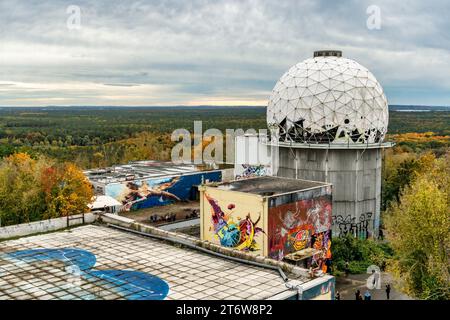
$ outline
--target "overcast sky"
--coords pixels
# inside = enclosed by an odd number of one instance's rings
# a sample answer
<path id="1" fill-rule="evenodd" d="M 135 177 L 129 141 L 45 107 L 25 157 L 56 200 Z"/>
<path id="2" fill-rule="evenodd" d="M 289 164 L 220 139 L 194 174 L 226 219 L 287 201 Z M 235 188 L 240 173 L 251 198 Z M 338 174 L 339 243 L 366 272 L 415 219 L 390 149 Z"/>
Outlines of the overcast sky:
<path id="1" fill-rule="evenodd" d="M 450 1 L 316 1 L 124 1 L 62 1 L 0 0 L 0 106 L 91 105 L 266 105 L 271 91 L 279 77 L 294 64 L 312 56 L 314 49 L 340 49 L 345 57 L 354 59 L 372 71 L 383 86 L 390 104 L 450 105 Z M 369 16 L 366 11 L 369 5 L 377 5 L 381 11 L 380 29 L 369 30 L 366 23 Z M 77 5 L 81 10 L 80 29 L 73 29 L 73 19 L 67 11 L 69 5 Z"/>

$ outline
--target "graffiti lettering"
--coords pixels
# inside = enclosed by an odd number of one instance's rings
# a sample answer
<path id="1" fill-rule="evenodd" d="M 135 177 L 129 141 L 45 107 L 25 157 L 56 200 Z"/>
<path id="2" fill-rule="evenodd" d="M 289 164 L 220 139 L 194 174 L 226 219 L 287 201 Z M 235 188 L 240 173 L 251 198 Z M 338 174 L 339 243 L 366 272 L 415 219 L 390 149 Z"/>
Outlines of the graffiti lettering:
<path id="1" fill-rule="evenodd" d="M 241 172 L 240 173 L 236 173 L 236 179 L 244 179 L 254 177 L 264 176 L 269 175 L 269 168 L 262 165 L 256 165 L 254 166 L 250 165 L 242 164 Z"/>
<path id="2" fill-rule="evenodd" d="M 369 212 L 364 214 L 364 213 L 360 215 L 358 223 L 356 220 L 356 217 L 352 217 L 351 215 L 347 215 L 345 218 L 341 215 L 336 215 L 332 217 L 332 222 L 333 226 L 338 226 L 339 236 L 344 236 L 348 234 L 351 234 L 359 238 L 366 239 L 370 236 L 369 231 L 372 214 L 373 213 Z"/>

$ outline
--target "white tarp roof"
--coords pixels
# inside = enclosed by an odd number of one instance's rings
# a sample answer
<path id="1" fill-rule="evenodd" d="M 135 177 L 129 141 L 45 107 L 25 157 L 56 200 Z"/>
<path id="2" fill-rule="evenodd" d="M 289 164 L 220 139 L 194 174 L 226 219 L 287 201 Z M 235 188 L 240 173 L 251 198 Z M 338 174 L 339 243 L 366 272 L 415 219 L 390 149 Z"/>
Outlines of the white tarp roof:
<path id="1" fill-rule="evenodd" d="M 91 209 L 102 209 L 105 207 L 119 206 L 123 205 L 120 202 L 113 198 L 109 196 L 104 195 L 100 195 L 98 196 L 94 196 L 93 198 L 93 202 L 92 202 L 87 206 Z"/>

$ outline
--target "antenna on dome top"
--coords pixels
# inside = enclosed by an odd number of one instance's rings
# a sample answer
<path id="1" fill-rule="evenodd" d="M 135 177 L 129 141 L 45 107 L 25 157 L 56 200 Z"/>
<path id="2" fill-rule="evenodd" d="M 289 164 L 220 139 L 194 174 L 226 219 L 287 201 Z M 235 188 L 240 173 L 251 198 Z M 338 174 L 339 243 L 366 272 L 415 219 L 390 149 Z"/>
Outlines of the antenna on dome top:
<path id="1" fill-rule="evenodd" d="M 314 51 L 314 57 L 326 57 L 331 56 L 338 57 L 342 57 L 342 51 L 336 50 L 320 50 L 318 51 Z"/>

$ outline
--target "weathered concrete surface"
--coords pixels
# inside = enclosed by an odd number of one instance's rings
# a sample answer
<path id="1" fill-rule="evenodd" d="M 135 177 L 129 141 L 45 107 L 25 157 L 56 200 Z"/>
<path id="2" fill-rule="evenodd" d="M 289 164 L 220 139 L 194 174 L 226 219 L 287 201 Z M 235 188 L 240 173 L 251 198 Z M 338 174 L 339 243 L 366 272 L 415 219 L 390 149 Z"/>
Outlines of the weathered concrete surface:
<path id="1" fill-rule="evenodd" d="M 232 257 L 278 267 L 285 271 L 297 276 L 300 276 L 306 278 L 312 278 L 307 270 L 291 264 L 266 257 L 261 255 L 255 255 L 244 251 L 226 247 L 192 236 L 171 231 L 163 230 L 159 228 L 139 223 L 131 219 L 111 214 L 103 214 L 101 217 L 101 222 L 121 227 L 151 235 L 162 237 L 168 240 L 172 239 L 185 242 L 205 249 Z"/>
<path id="2" fill-rule="evenodd" d="M 130 299 L 127 281 L 112 283 L 94 275 L 93 271 L 118 270 L 138 271 L 159 278 L 168 284 L 169 290 L 166 299 L 266 299 L 288 290 L 283 280 L 276 271 L 248 265 L 216 257 L 190 249 L 178 247 L 164 242 L 101 226 L 89 225 L 64 231 L 0 242 L 0 299 Z M 82 270 L 80 278 L 68 271 L 69 264 L 65 260 L 55 261 L 46 260 L 32 261 L 14 258 L 11 254 L 24 249 L 30 250 L 43 248 L 48 249 L 73 248 L 95 256 L 93 270 Z M 122 221 L 125 225 L 128 221 Z"/>
<path id="3" fill-rule="evenodd" d="M 164 230 L 171 231 L 176 231 L 180 229 L 185 229 L 189 228 L 196 227 L 199 229 L 200 225 L 200 218 L 196 218 L 194 219 L 184 220 L 159 226 L 159 228 Z"/>
<path id="4" fill-rule="evenodd" d="M 366 234 L 377 237 L 378 233 L 380 217 L 381 187 L 382 148 L 370 149 L 346 149 L 342 150 L 336 149 L 314 149 L 300 148 L 292 149 L 284 147 L 280 147 L 278 176 L 327 182 L 333 184 L 333 236 L 349 232 L 364 238 Z"/>
<path id="5" fill-rule="evenodd" d="M 61 217 L 52 219 L 37 221 L 29 223 L 0 227 L 0 239 L 6 239 L 23 236 L 53 231 L 63 229 L 67 227 L 67 217 Z M 95 213 L 87 213 L 84 215 L 85 223 L 91 223 L 95 221 L 96 217 Z M 79 219 L 70 221 L 70 226 L 74 226 L 82 224 L 82 219 Z M 77 215 L 73 217 L 81 217 L 81 215 Z"/>

